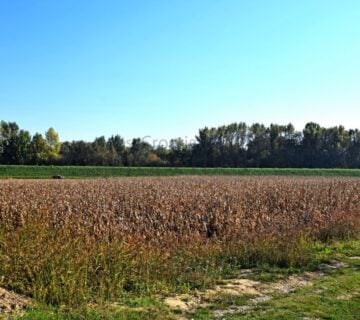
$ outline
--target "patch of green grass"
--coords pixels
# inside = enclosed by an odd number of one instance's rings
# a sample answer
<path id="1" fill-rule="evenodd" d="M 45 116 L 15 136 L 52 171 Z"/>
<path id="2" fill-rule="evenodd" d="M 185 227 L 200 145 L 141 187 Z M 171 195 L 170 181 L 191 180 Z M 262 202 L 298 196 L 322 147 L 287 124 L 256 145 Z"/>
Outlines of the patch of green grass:
<path id="1" fill-rule="evenodd" d="M 276 268 L 267 268 L 263 270 L 259 268 L 253 273 L 246 276 L 246 278 L 251 280 L 263 282 L 271 282 L 279 280 L 284 278 L 289 274 L 296 272 L 297 271 L 291 270 L 287 268 L 278 268 L 274 267 Z"/>
<path id="2" fill-rule="evenodd" d="M 316 261 L 326 261 L 330 259 L 335 259 L 347 257 L 352 256 L 360 256 L 360 240 L 351 240 L 347 241 L 334 241 L 330 243 L 326 243 L 318 242 L 314 243 L 313 248 L 314 253 Z"/>
<path id="3" fill-rule="evenodd" d="M 317 271 L 319 263 L 326 263 L 334 260 L 349 261 L 349 257 L 360 256 L 360 240 L 350 240 L 348 241 L 335 241 L 327 243 L 317 242 L 311 243 L 311 260 L 307 263 L 303 265 L 295 267 L 294 266 L 286 267 L 280 267 L 276 265 L 264 264 L 260 264 L 253 268 L 252 272 L 244 276 L 248 279 L 263 282 L 270 282 L 282 279 L 292 274 L 310 271 Z"/>
<path id="4" fill-rule="evenodd" d="M 201 168 L 179 167 L 114 167 L 92 166 L 36 166 L 14 165 L 0 165 L 0 177 L 5 178 L 50 178 L 55 175 L 61 175 L 68 178 L 115 177 L 138 176 L 165 176 L 188 175 L 224 175 L 247 176 L 269 176 L 273 175 L 282 176 L 337 176 L 360 177 L 360 169 L 312 169 L 290 168 Z"/>
<path id="5" fill-rule="evenodd" d="M 146 308 L 154 306 L 161 308 L 162 307 L 162 303 L 158 300 L 154 298 L 145 296 L 143 297 L 134 296 L 136 297 L 124 297 L 117 302 L 121 305 L 124 305 L 130 308 Z"/>
<path id="6" fill-rule="evenodd" d="M 247 301 L 254 296 L 248 295 L 242 295 L 240 296 L 228 294 L 222 294 L 214 297 L 209 301 L 210 303 L 210 308 L 213 309 L 222 309 L 231 306 L 241 306 L 246 305 Z"/>
<path id="7" fill-rule="evenodd" d="M 47 309 L 35 309 L 25 313 L 24 315 L 16 318 L 11 318 L 14 320 L 82 320 L 141 320 L 145 319 L 154 320 L 160 320 L 165 319 L 171 320 L 175 318 L 166 313 L 160 313 L 158 309 L 136 310 L 132 310 L 112 311 L 105 311 L 87 310 L 75 311 L 63 312 L 55 310 Z"/>
<path id="8" fill-rule="evenodd" d="M 247 304 L 249 299 L 254 297 L 251 295 L 238 295 L 224 294 L 220 294 L 209 298 L 206 302 L 207 306 L 196 309 L 195 311 L 188 314 L 187 317 L 189 319 L 199 320 L 206 319 L 214 319 L 213 310 L 224 310 L 230 308 L 236 307 L 243 306 Z"/>
<path id="9" fill-rule="evenodd" d="M 201 320 L 207 320 L 213 318 L 213 316 L 212 311 L 208 308 L 200 308 L 196 310 L 195 313 L 192 314 L 188 316 L 188 319 Z"/>
<path id="10" fill-rule="evenodd" d="M 307 318 L 312 319 L 352 320 L 359 320 L 360 312 L 360 262 L 353 261 L 350 268 L 342 269 L 335 272 L 320 280 L 315 281 L 312 286 L 299 289 L 294 293 L 286 295 L 279 295 L 267 302 L 259 305 L 253 310 L 245 315 L 236 315 L 228 317 L 227 319 L 237 320 L 248 319 L 269 319 L 282 319 L 286 320 Z"/>
<path id="11" fill-rule="evenodd" d="M 173 320 L 174 316 L 169 311 L 160 301 L 149 297 L 134 297 L 132 298 L 123 299 L 116 303 L 106 305 L 102 305 L 72 309 L 52 308 L 45 305 L 39 305 L 32 309 L 26 311 L 23 315 L 11 317 L 11 320 L 90 320 L 140 320 L 144 319 L 155 320 Z"/>
<path id="12" fill-rule="evenodd" d="M 272 299 L 266 302 L 260 304 L 245 314 L 227 315 L 224 319 L 231 320 L 247 320 L 251 319 L 260 320 L 276 320 L 281 319 L 285 320 L 306 319 L 358 320 L 360 316 L 360 259 L 354 259 L 350 257 L 360 257 L 360 241 L 347 241 L 343 242 L 334 242 L 330 244 L 322 244 L 318 243 L 314 245 L 315 261 L 328 261 L 332 259 L 338 259 L 346 263 L 347 267 L 336 270 L 329 270 L 324 278 L 314 281 L 312 286 L 305 287 L 297 289 L 294 293 L 274 295 Z M 265 276 L 265 281 L 274 280 L 291 271 L 287 269 L 283 270 L 275 267 L 266 267 L 264 272 Z M 213 319 L 213 312 L 214 308 L 211 304 L 207 309 L 202 308 L 196 311 L 194 319 Z M 228 298 L 219 295 L 217 305 L 219 310 L 224 310 L 229 303 Z M 256 279 L 261 281 L 261 275 Z M 246 305 L 246 300 L 241 302 Z"/>

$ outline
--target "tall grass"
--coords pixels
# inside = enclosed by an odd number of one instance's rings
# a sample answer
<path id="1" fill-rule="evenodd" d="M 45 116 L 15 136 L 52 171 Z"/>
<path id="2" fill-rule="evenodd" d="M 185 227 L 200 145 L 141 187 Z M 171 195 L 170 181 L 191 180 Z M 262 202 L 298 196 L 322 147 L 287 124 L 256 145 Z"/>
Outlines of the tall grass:
<path id="1" fill-rule="evenodd" d="M 203 289 L 213 284 L 218 280 L 240 269 L 265 264 L 282 267 L 301 267 L 312 263 L 312 241 L 319 239 L 304 234 L 275 236 L 267 235 L 252 238 L 245 242 L 240 241 L 224 242 L 216 240 L 199 241 L 195 240 L 191 243 L 179 243 L 167 250 L 150 247 L 145 243 L 134 239 L 107 241 L 90 240 L 86 235 L 70 235 L 65 231 L 59 232 L 47 229 L 41 224 L 36 223 L 18 229 L 10 234 L 1 234 L 0 272 L 1 276 L 0 285 L 34 298 L 39 301 L 55 306 L 65 305 L 71 307 L 77 307 L 90 303 L 102 303 L 130 295 L 165 294 L 169 292 L 183 292 L 194 289 Z"/>
<path id="2" fill-rule="evenodd" d="M 219 278 L 240 267 L 248 267 L 263 263 L 284 266 L 299 266 L 311 261 L 310 246 L 307 237 L 299 236 L 284 239 L 261 239 L 253 238 L 251 242 L 223 242 L 215 240 L 202 241 L 194 239 L 191 243 L 179 243 L 169 249 L 150 247 L 142 241 L 131 239 L 124 241 L 117 239 L 110 242 L 90 239 L 84 234 L 71 235 L 64 230 L 60 232 L 44 228 L 42 223 L 34 223 L 18 229 L 12 233 L 2 234 L 0 263 L 1 285 L 51 305 L 79 306 L 86 303 L 94 302 L 98 303 L 118 298 L 125 295 L 134 294 L 139 295 L 204 288 L 212 284 Z"/>

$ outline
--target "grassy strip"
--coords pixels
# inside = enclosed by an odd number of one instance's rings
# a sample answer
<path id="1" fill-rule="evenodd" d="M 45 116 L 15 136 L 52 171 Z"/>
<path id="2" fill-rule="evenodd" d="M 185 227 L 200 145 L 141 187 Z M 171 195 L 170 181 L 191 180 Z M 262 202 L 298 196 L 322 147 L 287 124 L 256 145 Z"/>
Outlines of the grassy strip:
<path id="1" fill-rule="evenodd" d="M 54 175 L 61 175 L 70 178 L 105 177 L 147 176 L 165 176 L 188 175 L 227 175 L 250 176 L 269 176 L 273 175 L 284 176 L 337 176 L 360 177 L 360 169 L 323 169 L 271 168 L 179 168 L 157 167 L 112 167 L 90 166 L 22 166 L 0 165 L 0 177 L 5 178 L 50 178 Z"/>
<path id="2" fill-rule="evenodd" d="M 226 320 L 277 320 L 322 319 L 345 320 L 357 320 L 360 313 L 360 259 L 350 259 L 351 256 L 360 256 L 360 241 L 344 241 L 340 242 L 333 242 L 329 244 L 319 243 L 315 243 L 313 247 L 314 259 L 317 263 L 324 262 L 334 259 L 344 262 L 347 266 L 340 269 L 323 271 L 326 276 L 318 280 L 313 281 L 311 286 L 300 288 L 293 292 L 287 294 L 279 293 L 273 296 L 271 300 L 259 304 L 255 307 L 244 314 L 235 314 L 226 316 Z M 200 308 L 194 313 L 189 315 L 189 319 L 200 320 L 215 320 L 212 310 L 223 310 L 230 309 L 235 306 L 243 306 L 248 304 L 248 300 L 252 297 L 240 296 L 219 295 L 210 302 L 206 308 Z M 273 268 L 265 266 L 257 270 L 261 273 L 254 280 L 263 281 L 275 281 L 284 276 L 290 270 L 286 269 Z"/>
<path id="3" fill-rule="evenodd" d="M 332 271 L 323 278 L 314 282 L 313 286 L 302 288 L 291 294 L 280 294 L 269 301 L 258 305 L 255 309 L 244 315 L 228 315 L 226 319 L 238 320 L 245 319 L 265 319 L 269 320 L 276 319 L 315 319 L 319 318 L 339 320 L 355 320 L 360 313 L 360 272 L 360 260 L 349 259 L 348 256 L 360 256 L 360 241 L 341 241 L 328 244 L 320 243 L 314 243 L 311 248 L 314 264 L 336 258 L 348 264 L 348 268 Z M 146 297 L 126 298 L 119 300 L 118 304 L 70 309 L 52 308 L 41 304 L 33 310 L 28 310 L 23 316 L 12 318 L 18 320 L 80 320 L 84 319 L 95 320 L 115 320 L 158 319 L 171 320 L 176 319 L 176 314 L 171 313 L 159 299 Z M 223 309 L 232 306 L 241 306 L 247 304 L 248 296 L 232 296 L 225 295 L 216 297 L 207 309 L 200 309 L 194 314 L 189 315 L 189 319 L 213 319 L 212 310 Z M 277 279 L 279 275 L 295 271 L 288 268 L 271 268 L 267 265 L 259 265 L 257 270 L 271 274 L 270 278 Z"/>
<path id="4" fill-rule="evenodd" d="M 211 240 L 207 241 L 194 239 L 165 247 L 154 247 L 136 239 L 123 240 L 119 239 L 110 241 L 90 238 L 85 234 L 75 234 L 68 230 L 50 230 L 40 222 L 35 224 L 29 223 L 23 227 L 0 236 L 0 285 L 33 298 L 48 305 L 78 307 L 93 303 L 99 304 L 133 296 L 148 296 L 154 294 L 167 294 L 171 292 L 186 292 L 197 289 L 202 290 L 215 284 L 218 279 L 231 276 L 241 267 L 250 267 L 259 264 L 275 265 L 292 268 L 299 268 L 312 264 L 311 240 L 301 234 L 284 237 L 258 236 L 245 242 Z"/>
<path id="5" fill-rule="evenodd" d="M 321 319 L 344 320 L 354 320 L 359 319 L 360 311 L 360 260 L 353 260 L 342 258 L 342 261 L 347 263 L 349 267 L 338 270 L 319 280 L 314 282 L 313 286 L 300 289 L 295 293 L 286 295 L 282 294 L 267 302 L 258 305 L 256 309 L 245 315 L 236 315 L 226 318 L 230 320 L 265 319 L 271 320 L 274 319 L 292 320 L 299 319 Z M 359 243 L 357 249 L 354 255 L 360 256 L 360 246 Z M 200 319 L 195 317 L 193 319 Z"/>
<path id="6" fill-rule="evenodd" d="M 31 310 L 29 310 L 21 316 L 15 316 L 9 319 L 14 320 L 93 320 L 172 320 L 176 320 L 176 317 L 158 300 L 150 298 L 129 298 L 129 299 L 121 301 L 122 305 L 87 307 L 76 309 L 67 309 L 52 308 L 45 305 L 41 305 Z"/>

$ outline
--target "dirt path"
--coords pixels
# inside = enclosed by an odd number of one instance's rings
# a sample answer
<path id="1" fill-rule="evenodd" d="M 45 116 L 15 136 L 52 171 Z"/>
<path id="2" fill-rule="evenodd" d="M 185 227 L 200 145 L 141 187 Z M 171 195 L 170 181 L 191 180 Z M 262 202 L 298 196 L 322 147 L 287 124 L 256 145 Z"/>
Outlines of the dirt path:
<path id="1" fill-rule="evenodd" d="M 177 318 L 180 320 L 187 319 L 187 314 L 191 319 L 191 315 L 197 308 L 205 308 L 209 306 L 209 302 L 213 301 L 218 296 L 224 295 L 243 296 L 251 296 L 246 305 L 240 306 L 231 306 L 223 310 L 212 310 L 213 316 L 220 319 L 227 315 L 245 313 L 251 310 L 258 304 L 272 299 L 273 295 L 277 293 L 287 294 L 296 291 L 298 288 L 312 285 L 313 281 L 321 278 L 325 275 L 325 271 L 339 269 L 347 265 L 337 260 L 333 260 L 326 264 L 319 265 L 319 271 L 311 272 L 307 272 L 300 274 L 292 275 L 284 279 L 269 283 L 251 280 L 251 276 L 255 272 L 248 269 L 242 271 L 237 279 L 225 280 L 222 285 L 217 285 L 215 288 L 193 294 L 184 294 L 165 298 L 164 303 L 171 309 L 180 313 Z"/>
<path id="2" fill-rule="evenodd" d="M 30 299 L 26 297 L 7 290 L 3 288 L 0 287 L 0 317 L 5 314 L 7 314 L 23 310 L 25 307 L 30 305 L 31 304 L 31 300 Z"/>

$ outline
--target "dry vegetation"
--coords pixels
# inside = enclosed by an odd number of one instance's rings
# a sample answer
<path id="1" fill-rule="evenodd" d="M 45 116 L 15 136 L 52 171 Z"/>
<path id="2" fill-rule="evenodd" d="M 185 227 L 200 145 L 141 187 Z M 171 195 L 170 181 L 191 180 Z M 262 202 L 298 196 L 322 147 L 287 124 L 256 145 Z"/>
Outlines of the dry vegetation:
<path id="1" fill-rule="evenodd" d="M 190 288 L 205 286 L 238 267 L 266 263 L 284 266 L 300 266 L 311 262 L 309 245 L 314 241 L 354 237 L 358 235 L 360 224 L 360 180 L 348 178 L 292 178 L 188 177 L 172 178 L 125 178 L 121 179 L 49 181 L 11 180 L 0 182 L 0 285 L 51 304 L 75 305 L 112 299 L 131 293 L 165 292 L 171 290 L 185 291 Z"/>

